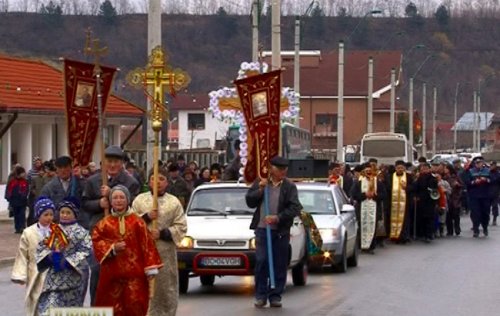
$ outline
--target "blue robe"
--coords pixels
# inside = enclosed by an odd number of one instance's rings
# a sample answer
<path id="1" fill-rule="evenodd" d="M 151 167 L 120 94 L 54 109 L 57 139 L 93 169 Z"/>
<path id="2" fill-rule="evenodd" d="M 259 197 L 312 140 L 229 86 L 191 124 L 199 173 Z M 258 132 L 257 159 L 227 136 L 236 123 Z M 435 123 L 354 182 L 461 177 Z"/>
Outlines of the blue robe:
<path id="1" fill-rule="evenodd" d="M 52 307 L 78 307 L 83 306 L 84 301 L 89 270 L 87 262 L 87 257 L 91 254 L 92 244 L 91 239 L 88 231 L 76 223 L 66 225 L 60 224 L 70 243 L 61 251 L 65 261 L 65 268 L 61 271 L 55 271 L 52 262 L 51 256 L 52 250 L 47 247 L 44 242 L 40 243 L 37 249 L 37 265 L 40 272 L 48 269 L 44 285 L 38 303 L 38 311 L 40 316 L 49 315 L 49 309 Z"/>

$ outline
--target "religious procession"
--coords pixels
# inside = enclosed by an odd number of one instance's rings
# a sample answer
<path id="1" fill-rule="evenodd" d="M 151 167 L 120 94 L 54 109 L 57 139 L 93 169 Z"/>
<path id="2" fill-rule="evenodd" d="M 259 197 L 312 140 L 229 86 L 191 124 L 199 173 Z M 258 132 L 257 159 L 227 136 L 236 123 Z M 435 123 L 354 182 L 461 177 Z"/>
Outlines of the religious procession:
<path id="1" fill-rule="evenodd" d="M 425 18 L 413 3 L 405 4 L 404 15 L 388 24 L 398 29 L 381 29 L 373 15 L 385 14 L 383 20 L 398 16 L 391 8 L 347 10 L 347 1 L 188 1 L 184 13 L 182 1 L 143 1 L 147 14 L 126 14 L 126 1 L 88 1 L 89 6 L 101 6 L 94 21 L 62 4 L 49 1 L 33 14 L 41 17 L 30 26 L 68 31 L 79 47 L 44 52 L 50 56 L 31 58 L 0 51 L 0 193 L 0 239 L 0 302 L 6 315 L 52 316 L 77 315 L 156 316 L 191 315 L 379 315 L 489 315 L 498 313 L 495 292 L 500 256 L 497 251 L 500 178 L 497 162 L 500 158 L 500 126 L 489 81 L 496 75 L 486 56 L 479 69 L 478 91 L 470 80 L 448 87 L 456 55 L 452 27 L 442 20 L 446 4 Z M 7 11 L 13 6 L 0 0 L 0 17 L 14 26 L 23 24 Z M 237 14 L 229 14 L 224 7 L 248 7 L 252 19 L 244 24 Z M 237 33 L 244 26 L 253 34 L 247 53 Z M 293 40 L 293 50 L 282 50 L 281 29 L 294 29 L 293 39 L 286 30 L 284 40 Z M 475 112 L 468 112 L 464 94 L 471 94 Z M 220 7 L 211 14 L 200 13 L 208 3 Z M 428 121 L 428 99 L 432 99 L 432 129 Z M 319 50 L 303 49 L 315 37 Z M 420 92 L 423 98 L 416 111 L 414 96 Z M 169 41 L 162 43 L 162 30 L 167 28 Z M 422 38 L 415 35 L 428 29 L 433 31 Z M 378 32 L 386 34 L 382 39 L 370 39 Z M 178 10 L 165 14 L 165 6 Z M 72 19 L 81 16 L 87 25 Z M 128 46 L 127 36 L 137 41 Z M 303 16 L 291 14 L 301 8 Z M 268 33 L 260 26 L 269 24 Z"/>

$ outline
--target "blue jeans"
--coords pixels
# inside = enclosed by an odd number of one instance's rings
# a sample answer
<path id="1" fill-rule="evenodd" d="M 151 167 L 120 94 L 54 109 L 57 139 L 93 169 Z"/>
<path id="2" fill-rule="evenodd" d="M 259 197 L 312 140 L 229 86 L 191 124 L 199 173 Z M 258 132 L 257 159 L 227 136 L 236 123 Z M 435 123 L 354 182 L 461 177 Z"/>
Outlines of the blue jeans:
<path id="1" fill-rule="evenodd" d="M 14 221 L 15 231 L 18 232 L 22 232 L 22 230 L 24 230 L 26 223 L 26 213 L 25 215 L 26 210 L 26 206 L 22 206 L 20 207 L 11 207 L 13 208 L 14 216 Z"/>
<path id="2" fill-rule="evenodd" d="M 255 278 L 255 298 L 258 299 L 273 301 L 281 301 L 281 296 L 284 290 L 286 284 L 289 250 L 290 234 L 280 234 L 274 230 L 271 231 L 271 239 L 273 254 L 273 261 L 275 280 L 275 289 L 270 288 L 269 272 L 267 250 L 267 244 L 266 229 L 260 228 L 255 229 L 256 243 L 256 255 Z"/>

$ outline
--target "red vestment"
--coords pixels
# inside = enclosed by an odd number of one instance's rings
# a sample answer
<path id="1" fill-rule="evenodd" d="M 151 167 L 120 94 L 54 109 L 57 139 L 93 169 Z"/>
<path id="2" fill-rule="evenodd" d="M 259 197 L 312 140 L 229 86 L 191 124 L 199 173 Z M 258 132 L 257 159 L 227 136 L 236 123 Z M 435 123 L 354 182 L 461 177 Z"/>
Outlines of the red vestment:
<path id="1" fill-rule="evenodd" d="M 149 299 L 149 289 L 146 271 L 152 269 L 159 268 L 163 266 L 153 239 L 150 234 L 144 221 L 134 213 L 127 211 L 123 217 L 125 229 L 122 236 L 120 229 L 119 217 L 114 214 L 103 219 L 96 225 L 92 233 L 92 238 L 95 256 L 100 263 L 100 273 L 96 296 L 95 305 L 102 307 L 113 307 L 115 316 L 143 316 L 147 314 Z M 123 252 L 113 255 L 113 245 L 120 241 L 124 241 L 126 246 Z"/>

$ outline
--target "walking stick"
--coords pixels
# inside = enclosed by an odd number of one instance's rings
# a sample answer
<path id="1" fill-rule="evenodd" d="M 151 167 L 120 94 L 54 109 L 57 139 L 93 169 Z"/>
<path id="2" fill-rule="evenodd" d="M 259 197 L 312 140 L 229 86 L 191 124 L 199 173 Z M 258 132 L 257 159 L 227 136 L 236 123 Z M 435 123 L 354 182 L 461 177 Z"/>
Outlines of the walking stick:
<path id="1" fill-rule="evenodd" d="M 272 244 L 271 233 L 271 229 L 269 224 L 266 224 L 266 229 L 267 249 L 268 261 L 269 271 L 270 287 L 271 289 L 275 289 L 275 280 L 274 269 Z M 269 189 L 267 185 L 264 190 L 264 204 L 265 216 L 268 216 L 270 212 L 269 209 Z"/>

